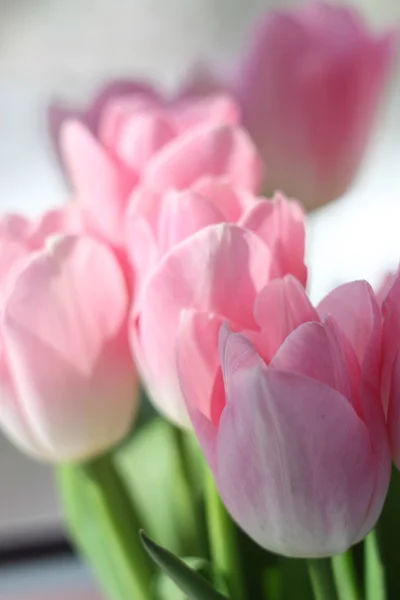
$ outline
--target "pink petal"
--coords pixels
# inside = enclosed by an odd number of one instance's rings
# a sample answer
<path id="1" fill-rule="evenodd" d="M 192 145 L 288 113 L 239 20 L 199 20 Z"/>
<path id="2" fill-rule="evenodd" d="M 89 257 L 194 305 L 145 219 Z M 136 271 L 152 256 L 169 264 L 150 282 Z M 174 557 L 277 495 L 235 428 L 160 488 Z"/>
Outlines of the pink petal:
<path id="1" fill-rule="evenodd" d="M 261 168 L 261 162 L 250 140 L 245 132 L 238 128 L 223 126 L 218 127 L 206 125 L 179 137 L 163 149 L 150 161 L 144 177 L 145 184 L 162 189 L 167 189 L 171 187 L 182 189 L 189 187 L 202 177 L 208 175 L 218 176 L 225 175 L 230 177 L 233 185 L 238 185 L 250 190 L 256 190 L 260 182 Z"/>
<path id="2" fill-rule="evenodd" d="M 181 241 L 207 226 L 224 222 L 224 215 L 214 207 L 207 199 L 191 190 L 183 191 L 172 191 L 164 195 L 161 209 L 159 217 L 159 247 L 161 254 L 164 254 Z"/>
<path id="3" fill-rule="evenodd" d="M 177 350 L 179 377 L 182 392 L 185 399 L 199 411 L 212 423 L 217 426 L 222 411 L 225 405 L 225 396 L 220 368 L 219 347 L 218 343 L 221 326 L 223 322 L 221 318 L 215 315 L 191 310 L 185 310 L 182 315 L 179 332 Z"/>
<path id="4" fill-rule="evenodd" d="M 239 125 L 240 119 L 239 107 L 230 96 L 219 94 L 217 95 L 199 97 L 195 99 L 181 100 L 174 106 L 170 112 L 172 118 L 179 133 L 181 133 L 194 127 L 208 123 L 213 123 L 216 125 Z"/>
<path id="5" fill-rule="evenodd" d="M 269 366 L 282 371 L 289 371 L 299 373 L 321 382 L 336 390 L 351 403 L 357 413 L 358 407 L 358 387 L 360 379 L 360 367 L 350 346 L 343 348 L 340 337 L 334 322 L 328 321 L 322 324 L 314 322 L 303 323 L 288 336 L 272 360 Z M 351 353 L 346 351 L 350 349 Z"/>
<path id="6" fill-rule="evenodd" d="M 388 406 L 391 382 L 393 371 L 393 366 L 400 348 L 400 273 L 398 272 L 386 281 L 387 292 L 383 295 L 382 308 L 383 323 L 382 342 L 382 358 L 381 386 L 384 409 L 386 413 Z"/>
<path id="7" fill-rule="evenodd" d="M 300 325 L 308 321 L 320 322 L 318 315 L 308 298 L 301 284 L 292 276 L 288 275 L 282 279 L 276 279 L 267 284 L 259 293 L 256 299 L 254 309 L 254 316 L 261 330 L 258 340 L 259 350 L 265 360 L 269 362 L 290 333 Z"/>
<path id="8" fill-rule="evenodd" d="M 122 221 L 124 214 L 127 197 L 137 180 L 136 174 L 128 171 L 112 159 L 83 125 L 75 121 L 69 121 L 62 128 L 61 145 L 66 165 L 89 226 L 116 245 L 120 245 L 123 228 Z"/>
<path id="9" fill-rule="evenodd" d="M 17 267 L 29 254 L 29 244 L 30 222 L 25 218 L 16 214 L 6 214 L 0 220 L 0 281 L 1 307 L 3 304 L 4 296 L 11 282 L 15 275 Z"/>
<path id="10" fill-rule="evenodd" d="M 326 556 L 343 551 L 351 545 L 362 527 L 367 514 L 374 489 L 375 477 L 374 455 L 371 449 L 368 431 L 351 406 L 338 392 L 319 382 L 301 375 L 274 370 L 260 364 L 247 353 L 244 361 L 239 360 L 244 348 L 239 336 L 231 336 L 238 341 L 230 345 L 228 365 L 233 365 L 228 374 L 230 380 L 226 406 L 222 414 L 218 432 L 214 473 L 223 500 L 233 517 L 246 532 L 264 548 L 289 556 Z M 382 490 L 375 503 L 382 505 L 387 490 Z"/>
<path id="11" fill-rule="evenodd" d="M 175 405 L 182 402 L 176 370 L 176 339 L 182 309 L 189 308 L 201 312 L 212 313 L 235 323 L 240 327 L 250 328 L 254 327 L 253 307 L 255 296 L 271 275 L 272 264 L 268 249 L 256 236 L 233 225 L 221 224 L 208 227 L 191 236 L 168 253 L 144 286 L 138 329 L 134 328 L 134 342 L 147 366 L 142 374 L 147 385 L 151 390 L 155 402 L 162 402 L 168 414 L 172 414 Z"/>
<path id="12" fill-rule="evenodd" d="M 143 113 L 126 120 L 121 130 L 119 138 L 117 139 L 115 148 L 117 155 L 126 166 L 134 172 L 139 173 L 144 169 L 149 161 L 157 151 L 174 138 L 175 134 L 174 130 L 166 119 L 150 113 Z"/>
<path id="13" fill-rule="evenodd" d="M 378 348 L 378 344 L 372 344 L 371 340 L 371 336 L 376 336 L 376 327 L 377 323 L 380 319 L 379 309 L 371 286 L 366 281 L 358 281 L 345 284 L 340 286 L 327 295 L 318 306 L 318 312 L 321 317 L 332 316 L 348 339 L 354 349 L 361 366 L 368 357 L 369 351 L 375 352 Z M 374 365 L 375 369 L 378 365 Z"/>
<path id="14" fill-rule="evenodd" d="M 32 223 L 29 239 L 29 245 L 32 250 L 38 250 L 42 248 L 47 238 L 55 234 L 78 234 L 82 229 L 82 220 L 79 209 L 76 202 L 72 202 L 62 208 L 47 211 L 41 215 L 37 220 Z"/>
<path id="15" fill-rule="evenodd" d="M 69 460 L 86 458 L 110 447 L 123 437 L 130 428 L 135 406 L 135 373 L 130 356 L 126 323 L 128 300 L 124 279 L 115 258 L 106 247 L 90 238 L 68 236 L 60 239 L 44 252 L 35 254 L 17 279 L 6 304 L 3 324 L 5 348 L 14 386 L 34 438 L 46 456 L 55 460 Z"/>
<path id="16" fill-rule="evenodd" d="M 332 292 L 319 304 L 318 311 L 321 317 L 331 316 L 354 350 L 361 368 L 361 378 L 359 394 L 362 406 L 363 418 L 370 432 L 371 444 L 374 450 L 377 462 L 380 466 L 376 472 L 376 487 L 377 493 L 386 486 L 390 478 L 390 470 L 387 466 L 387 461 L 390 454 L 388 446 L 387 431 L 382 404 L 380 384 L 380 373 L 382 322 L 379 306 L 372 289 L 366 281 L 359 281 L 343 285 L 337 288 Z M 375 503 L 371 503 L 371 510 L 366 527 L 376 519 Z"/>
<path id="17" fill-rule="evenodd" d="M 258 202 L 253 195 L 246 191 L 232 185 L 227 177 L 222 177 L 218 178 L 214 177 L 205 177 L 200 179 L 194 184 L 192 189 L 212 202 L 217 209 L 222 212 L 226 221 L 231 222 L 237 222 L 245 211 Z"/>
<path id="18" fill-rule="evenodd" d="M 289 273 L 294 274 L 304 286 L 307 279 L 307 269 L 304 263 L 305 249 L 305 230 L 304 213 L 301 207 L 297 202 L 285 199 L 284 195 L 277 193 L 271 201 L 261 201 L 251 207 L 241 220 L 241 224 L 259 235 L 271 249 L 279 262 L 282 276 Z"/>
<path id="19" fill-rule="evenodd" d="M 146 89 L 138 89 L 129 93 L 118 95 L 114 95 L 105 100 L 102 104 L 101 111 L 98 116 L 98 122 L 96 131 L 94 132 L 101 142 L 109 149 L 113 149 L 121 133 L 121 131 L 127 119 L 140 113 L 154 113 L 158 111 L 162 105 L 162 99 L 148 88 Z"/>
<path id="20" fill-rule="evenodd" d="M 387 419 L 392 456 L 396 465 L 400 470 L 400 390 L 400 352 L 398 352 L 392 363 L 392 375 Z"/>

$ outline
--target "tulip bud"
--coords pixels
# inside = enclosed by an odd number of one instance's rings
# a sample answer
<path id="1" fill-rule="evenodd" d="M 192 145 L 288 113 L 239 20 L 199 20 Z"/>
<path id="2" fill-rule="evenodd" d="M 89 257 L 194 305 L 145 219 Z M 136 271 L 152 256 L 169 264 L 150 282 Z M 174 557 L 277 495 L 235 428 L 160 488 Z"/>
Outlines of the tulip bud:
<path id="1" fill-rule="evenodd" d="M 8 271 L 0 290 L 2 307 L 1 333 L 0 382 L 2 397 L 0 404 L 0 426 L 6 434 L 18 447 L 37 458 L 53 462 L 83 460 L 105 451 L 123 438 L 130 429 L 137 406 L 137 382 L 128 344 L 127 323 L 129 300 L 125 279 L 115 256 L 105 245 L 89 237 L 70 235 L 58 235 L 37 252 L 30 252 L 29 239 L 19 239 L 20 246 L 24 248 L 24 256 L 19 255 L 17 262 L 9 253 Z M 3 257 L 8 248 L 15 248 L 15 236 L 11 243 L 9 238 L 3 246 Z M 1 266 L 4 276 L 6 266 L 4 261 Z"/>
<path id="2" fill-rule="evenodd" d="M 322 557 L 342 552 L 363 538 L 377 521 L 387 493 L 391 469 L 390 453 L 380 393 L 379 370 L 381 325 L 379 308 L 371 288 L 364 282 L 353 282 L 332 292 L 315 310 L 300 285 L 292 276 L 270 282 L 258 293 L 253 302 L 255 325 L 234 325 L 235 334 L 226 326 L 216 327 L 216 316 L 193 309 L 185 313 L 182 319 L 178 341 L 178 360 L 181 386 L 198 439 L 215 478 L 221 497 L 235 520 L 255 541 L 268 550 L 293 557 Z"/>

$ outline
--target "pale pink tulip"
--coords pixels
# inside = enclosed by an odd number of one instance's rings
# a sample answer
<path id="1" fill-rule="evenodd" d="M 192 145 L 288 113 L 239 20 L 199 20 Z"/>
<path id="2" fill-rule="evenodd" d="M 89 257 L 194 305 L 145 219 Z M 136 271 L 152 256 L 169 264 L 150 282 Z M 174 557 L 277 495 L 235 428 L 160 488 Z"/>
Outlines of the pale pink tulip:
<path id="1" fill-rule="evenodd" d="M 176 338 L 183 309 L 193 308 L 204 312 L 206 320 L 210 317 L 217 327 L 224 319 L 248 328 L 254 327 L 253 304 L 256 295 L 272 278 L 292 273 L 305 285 L 307 272 L 304 263 L 304 226 L 301 208 L 295 203 L 278 196 L 271 201 L 257 199 L 249 193 L 218 179 L 202 179 L 187 191 L 150 194 L 144 193 L 136 198 L 135 212 L 141 216 L 133 220 L 131 232 L 131 257 L 136 266 L 136 299 L 132 313 L 131 332 L 133 352 L 142 377 L 157 408 L 178 425 L 186 425 L 189 421 L 179 385 L 176 364 Z"/>
<path id="2" fill-rule="evenodd" d="M 69 226 L 61 211 L 45 214 L 39 222 L 33 223 L 15 215 L 4 217 L 0 223 L 0 302 L 1 314 L 0 337 L 0 426 L 9 438 L 24 451 L 42 460 L 53 461 L 83 460 L 108 449 L 124 437 L 131 426 L 137 406 L 137 382 L 129 347 L 127 322 L 130 300 L 124 276 L 115 256 L 108 247 L 99 241 L 83 235 L 62 234 L 59 228 L 68 230 Z"/>
<path id="3" fill-rule="evenodd" d="M 207 174 L 221 174 L 229 161 L 241 156 L 250 145 L 244 133 L 231 133 L 238 120 L 238 109 L 232 100 L 222 95 L 196 100 L 182 100 L 177 105 L 167 106 L 148 94 L 135 94 L 111 99 L 104 104 L 95 136 L 80 120 L 66 120 L 61 131 L 61 149 L 68 175 L 72 181 L 75 195 L 82 208 L 85 227 L 103 237 L 117 247 L 124 247 L 124 223 L 129 197 L 139 183 L 163 186 L 186 187 L 196 176 Z M 254 166 L 259 179 L 260 163 Z M 240 173 L 240 164 L 235 166 Z"/>
<path id="4" fill-rule="evenodd" d="M 315 309 L 311 304 L 302 286 L 291 276 L 275 280 L 255 291 L 242 276 L 232 298 L 240 292 L 240 304 L 231 300 L 230 329 L 225 323 L 221 328 L 221 312 L 205 310 L 194 302 L 181 318 L 178 348 L 180 380 L 194 428 L 223 500 L 235 520 L 253 539 L 266 549 L 289 556 L 320 557 L 341 552 L 364 537 L 376 522 L 383 506 L 390 479 L 391 461 L 385 421 L 381 403 L 379 374 L 381 314 L 373 292 L 366 282 L 355 282 L 336 289 Z"/>

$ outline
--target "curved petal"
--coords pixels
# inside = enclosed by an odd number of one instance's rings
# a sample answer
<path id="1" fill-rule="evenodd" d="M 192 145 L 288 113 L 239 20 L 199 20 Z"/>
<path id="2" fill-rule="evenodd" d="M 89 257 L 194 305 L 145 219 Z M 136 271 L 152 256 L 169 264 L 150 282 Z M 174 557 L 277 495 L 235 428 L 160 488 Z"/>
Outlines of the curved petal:
<path id="1" fill-rule="evenodd" d="M 358 399 L 358 387 L 360 376 L 360 368 L 355 356 L 345 352 L 334 323 L 328 322 L 322 324 L 314 322 L 304 323 L 291 332 L 270 363 L 271 368 L 299 373 L 321 382 L 338 391 L 356 409 L 355 403 Z"/>
<path id="2" fill-rule="evenodd" d="M 387 411 L 389 399 L 392 374 L 394 362 L 400 349 L 400 272 L 392 276 L 386 282 L 387 291 L 381 304 L 383 320 L 382 345 L 382 368 L 381 377 L 383 402 L 385 411 Z"/>
<path id="3" fill-rule="evenodd" d="M 0 220 L 0 291 L 1 297 L 0 302 L 2 307 L 4 301 L 4 297 L 10 284 L 16 272 L 16 268 L 29 254 L 29 237 L 31 224 L 25 217 L 15 214 L 5 214 Z"/>
<path id="4" fill-rule="evenodd" d="M 180 100 L 170 111 L 171 117 L 177 129 L 180 134 L 188 130 L 202 125 L 206 123 L 214 123 L 217 125 L 239 125 L 240 117 L 239 107 L 231 96 L 220 94 L 205 96 L 198 96 L 197 98 L 185 99 Z"/>
<path id="5" fill-rule="evenodd" d="M 175 132 L 168 120 L 158 115 L 149 113 L 141 113 L 132 117 L 126 121 L 121 129 L 119 137 L 116 141 L 115 148 L 117 155 L 120 159 L 128 168 L 134 172 L 139 173 L 144 170 L 148 162 L 160 149 L 174 138 Z"/>
<path id="6" fill-rule="evenodd" d="M 182 314 L 178 337 L 177 350 L 178 369 L 181 388 L 186 404 L 190 403 L 217 427 L 222 410 L 225 405 L 225 396 L 220 366 L 219 347 L 219 334 L 223 320 L 216 315 L 189 310 L 185 310 Z"/>
<path id="7" fill-rule="evenodd" d="M 380 511 L 382 499 L 380 495 L 381 490 L 386 488 L 390 479 L 390 467 L 388 463 L 390 454 L 387 431 L 382 401 L 381 383 L 380 379 L 382 322 L 380 309 L 371 286 L 365 280 L 342 285 L 329 294 L 318 306 L 318 311 L 322 318 L 326 316 L 331 316 L 354 350 L 361 368 L 361 379 L 359 392 L 362 408 L 363 418 L 366 423 L 370 433 L 371 442 L 377 467 L 375 471 L 376 475 L 375 496 L 371 501 L 371 509 L 364 527 L 361 533 L 365 533 Z"/>
<path id="8" fill-rule="evenodd" d="M 217 209 L 222 212 L 226 221 L 233 223 L 239 221 L 245 210 L 251 207 L 258 202 L 255 197 L 247 191 L 240 189 L 236 186 L 232 185 L 227 177 L 203 177 L 194 184 L 192 189 L 212 202 Z"/>
<path id="9" fill-rule="evenodd" d="M 57 240 L 43 252 L 35 254 L 18 277 L 6 303 L 3 321 L 4 343 L 13 384 L 34 437 L 54 460 L 70 460 L 86 458 L 108 448 L 121 439 L 129 430 L 136 405 L 136 381 L 127 338 L 127 321 L 128 299 L 124 279 L 116 259 L 106 247 L 90 238 L 67 236 Z"/>
<path id="10" fill-rule="evenodd" d="M 144 184 L 160 189 L 174 188 L 181 189 L 189 187 L 202 177 L 206 175 L 218 176 L 223 175 L 229 176 L 233 184 L 254 191 L 259 187 L 261 172 L 261 162 L 253 145 L 246 133 L 239 128 L 226 126 L 215 126 L 205 125 L 180 136 L 161 150 L 149 163 L 144 176 Z"/>
<path id="11" fill-rule="evenodd" d="M 191 190 L 185 190 L 183 191 L 172 191 L 164 195 L 161 209 L 159 217 L 159 247 L 161 255 L 167 252 L 177 244 L 198 231 L 208 226 L 224 222 L 224 217 L 220 211 L 216 208 L 204 197 Z"/>
<path id="12" fill-rule="evenodd" d="M 344 397 L 324 384 L 299 374 L 280 371 L 256 364 L 248 358 L 245 364 L 229 372 L 231 382 L 227 394 L 227 403 L 220 420 L 217 439 L 215 476 L 222 499 L 238 524 L 260 545 L 272 551 L 289 556 L 310 557 L 327 556 L 343 551 L 353 543 L 361 528 L 368 510 L 375 484 L 374 459 L 367 429 Z"/>
<path id="13" fill-rule="evenodd" d="M 260 199 L 243 217 L 240 223 L 260 236 L 273 252 L 280 266 L 280 275 L 293 274 L 305 287 L 307 279 L 307 269 L 304 263 L 305 249 L 305 230 L 304 213 L 301 207 L 296 201 L 288 200 L 278 192 L 271 201 Z"/>
<path id="14" fill-rule="evenodd" d="M 138 341 L 146 366 L 143 376 L 154 397 L 154 402 L 162 402 L 167 406 L 182 402 L 176 370 L 176 339 L 182 310 L 188 308 L 207 313 L 213 313 L 244 328 L 254 328 L 253 307 L 255 296 L 271 275 L 272 264 L 268 248 L 253 234 L 233 225 L 221 224 L 208 227 L 191 236 L 168 253 L 155 270 L 144 287 L 138 326 Z"/>
<path id="15" fill-rule="evenodd" d="M 61 134 L 61 145 L 66 166 L 71 178 L 88 224 L 94 230 L 117 245 L 121 245 L 121 235 L 123 231 L 122 221 L 124 214 L 127 197 L 137 180 L 137 175 L 115 162 L 81 123 L 74 121 L 68 121 L 63 127 Z"/>
<path id="16" fill-rule="evenodd" d="M 289 275 L 281 279 L 276 279 L 267 284 L 257 295 L 254 308 L 254 316 L 261 329 L 257 346 L 264 359 L 269 362 L 290 333 L 300 325 L 308 321 L 314 321 L 319 322 L 318 314 L 308 298 L 304 289 L 297 279 Z"/>

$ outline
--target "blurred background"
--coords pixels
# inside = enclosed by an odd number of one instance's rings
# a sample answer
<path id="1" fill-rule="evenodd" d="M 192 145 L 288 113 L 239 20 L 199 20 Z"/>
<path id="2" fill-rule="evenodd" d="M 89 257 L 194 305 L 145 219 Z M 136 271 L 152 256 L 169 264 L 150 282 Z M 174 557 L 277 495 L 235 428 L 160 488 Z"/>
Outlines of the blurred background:
<path id="1" fill-rule="evenodd" d="M 240 52 L 251 24 L 261 12 L 273 7 L 299 4 L 300 0 L 27 0 L 0 0 L 0 205 L 2 210 L 20 211 L 32 215 L 49 206 L 67 201 L 67 192 L 53 153 L 47 130 L 46 107 L 50 99 L 58 97 L 84 105 L 99 85 L 110 78 L 123 76 L 149 78 L 169 90 L 179 82 L 193 63 L 204 60 L 213 64 L 226 63 Z M 309 258 L 312 296 L 317 299 L 333 286 L 350 278 L 366 278 L 375 284 L 386 269 L 397 265 L 400 254 L 400 64 L 396 70 L 363 167 L 352 189 L 343 198 L 311 215 L 309 226 Z M 68 599 L 97 599 L 89 574 L 65 553 L 61 556 L 63 534 L 51 469 L 25 459 L 0 436 L 0 600 L 23 600 L 61 598 L 58 590 L 63 589 Z M 373 28 L 400 24 L 400 0 L 352 0 Z M 27 560 L 32 557 L 44 557 L 42 562 Z"/>

